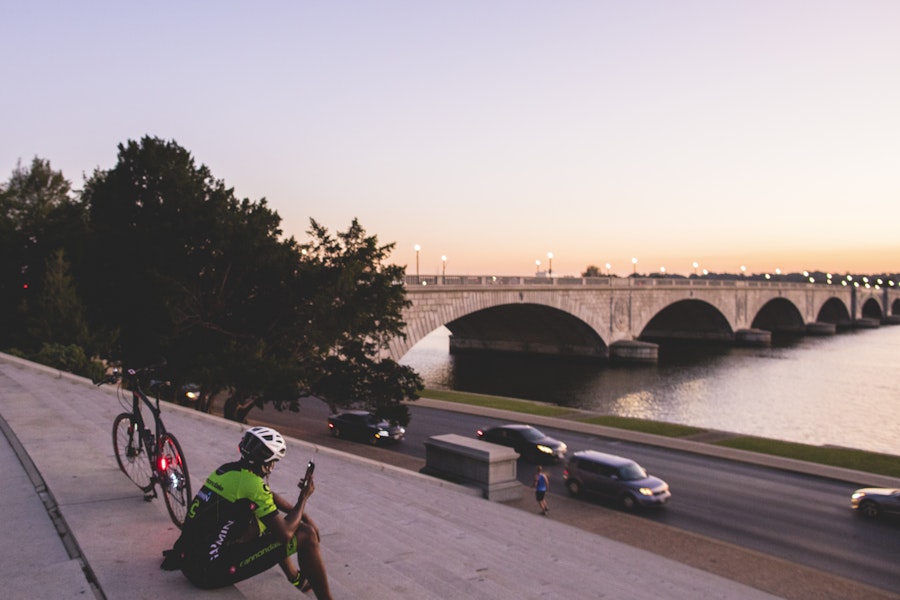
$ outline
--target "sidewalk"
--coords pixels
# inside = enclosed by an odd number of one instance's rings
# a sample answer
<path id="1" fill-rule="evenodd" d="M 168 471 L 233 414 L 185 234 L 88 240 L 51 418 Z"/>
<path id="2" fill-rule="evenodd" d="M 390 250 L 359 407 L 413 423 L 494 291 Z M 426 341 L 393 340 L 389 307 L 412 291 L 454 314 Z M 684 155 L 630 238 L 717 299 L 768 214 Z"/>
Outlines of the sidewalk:
<path id="1" fill-rule="evenodd" d="M 322 531 L 324 556 L 335 598 L 436 599 L 575 599 L 588 598 L 694 600 L 701 599 L 760 600 L 775 597 L 729 580 L 550 519 L 482 499 L 477 491 L 289 438 L 287 457 L 271 477 L 272 488 L 290 495 L 308 457 L 317 461 L 317 490 L 307 507 Z M 230 588 L 214 591 L 195 590 L 179 573 L 160 571 L 161 552 L 178 537 L 161 499 L 146 504 L 139 490 L 117 469 L 109 435 L 113 418 L 122 410 L 111 387 L 96 388 L 87 381 L 0 354 L 0 421 L 5 439 L 0 441 L 0 475 L 5 483 L 0 498 L 7 517 L 0 526 L 5 546 L 0 581 L 5 597 L 102 598 L 269 598 L 295 595 L 277 568 Z M 164 417 L 168 429 L 178 437 L 188 461 L 195 492 L 211 469 L 236 457 L 241 425 L 167 404 Z"/>

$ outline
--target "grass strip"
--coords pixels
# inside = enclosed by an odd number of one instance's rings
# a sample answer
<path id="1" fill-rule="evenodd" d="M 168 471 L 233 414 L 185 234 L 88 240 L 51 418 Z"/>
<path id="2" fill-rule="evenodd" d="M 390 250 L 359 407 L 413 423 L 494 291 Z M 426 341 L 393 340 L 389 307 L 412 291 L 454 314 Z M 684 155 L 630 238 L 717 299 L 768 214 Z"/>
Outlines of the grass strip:
<path id="1" fill-rule="evenodd" d="M 585 423 L 641 432 L 670 437 L 683 437 L 703 433 L 705 429 L 684 425 L 611 415 L 602 415 L 579 420 Z"/>
<path id="2" fill-rule="evenodd" d="M 839 447 L 817 446 L 749 436 L 740 436 L 710 443 L 755 452 L 893 477 L 900 477 L 900 456 Z M 512 411 L 527 414 L 555 417 L 570 417 L 573 410 L 553 405 L 539 402 L 471 393 L 426 388 L 420 393 L 424 397 L 447 401 Z M 672 437 L 682 437 L 704 432 L 704 429 L 689 426 L 609 415 L 599 415 L 583 419 L 577 419 L 581 422 Z"/>
<path id="3" fill-rule="evenodd" d="M 745 436 L 716 442 L 717 445 L 811 462 L 900 478 L 900 457 L 891 455 L 853 449 L 822 446 L 816 446 L 757 437 Z"/>
<path id="4" fill-rule="evenodd" d="M 461 392 L 426 388 L 419 395 L 433 399 L 505 410 L 527 414 L 555 417 L 570 414 L 572 410 L 549 404 L 524 400 Z"/>

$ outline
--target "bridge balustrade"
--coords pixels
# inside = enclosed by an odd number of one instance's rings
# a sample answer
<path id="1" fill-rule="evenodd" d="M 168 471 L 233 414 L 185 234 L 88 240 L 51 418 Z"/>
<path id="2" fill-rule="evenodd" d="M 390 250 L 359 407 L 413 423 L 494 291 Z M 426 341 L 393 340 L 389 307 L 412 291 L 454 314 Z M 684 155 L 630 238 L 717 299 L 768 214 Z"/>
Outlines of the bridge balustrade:
<path id="1" fill-rule="evenodd" d="M 406 275 L 402 284 L 408 287 L 422 287 L 435 286 L 452 287 L 511 286 L 583 286 L 621 288 L 671 287 L 734 288 L 746 287 L 754 288 L 807 289 L 814 286 L 818 287 L 829 284 L 819 283 L 772 281 L 761 281 L 742 279 L 677 278 L 661 277 L 630 277 L 626 278 L 608 277 L 568 277 L 520 276 L 421 275 Z"/>

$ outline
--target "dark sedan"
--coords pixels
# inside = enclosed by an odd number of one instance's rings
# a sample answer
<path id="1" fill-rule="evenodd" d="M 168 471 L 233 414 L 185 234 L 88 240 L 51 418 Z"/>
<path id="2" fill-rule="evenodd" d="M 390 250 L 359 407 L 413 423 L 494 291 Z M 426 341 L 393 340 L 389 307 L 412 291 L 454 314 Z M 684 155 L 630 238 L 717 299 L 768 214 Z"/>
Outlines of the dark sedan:
<path id="1" fill-rule="evenodd" d="M 507 424 L 490 428 L 478 429 L 477 434 L 478 438 L 488 442 L 513 448 L 521 457 L 534 462 L 539 462 L 547 460 L 554 461 L 562 460 L 566 456 L 567 448 L 565 443 L 554 438 L 548 436 L 536 428 L 529 425 L 519 424 Z"/>
<path id="2" fill-rule="evenodd" d="M 400 426 L 378 418 L 368 411 L 360 410 L 349 410 L 330 415 L 328 419 L 328 426 L 333 436 L 365 441 L 374 445 L 384 443 L 400 441 L 405 435 L 405 429 Z"/>
<path id="3" fill-rule="evenodd" d="M 889 514 L 900 515 L 900 489 L 890 488 L 864 488 L 855 491 L 851 497 L 851 507 L 867 517 L 875 518 L 883 514 Z"/>

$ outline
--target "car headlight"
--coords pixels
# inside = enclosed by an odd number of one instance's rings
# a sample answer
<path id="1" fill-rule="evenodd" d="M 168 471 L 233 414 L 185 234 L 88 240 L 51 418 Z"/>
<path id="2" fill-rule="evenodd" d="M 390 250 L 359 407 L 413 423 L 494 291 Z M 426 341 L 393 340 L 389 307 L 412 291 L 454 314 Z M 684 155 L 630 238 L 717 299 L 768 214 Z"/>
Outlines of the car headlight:
<path id="1" fill-rule="evenodd" d="M 852 500 L 858 500 L 866 496 L 866 494 L 862 492 L 856 492 L 851 495 Z"/>
<path id="2" fill-rule="evenodd" d="M 643 487 L 639 489 L 639 493 L 646 496 L 652 496 L 653 494 L 652 490 L 649 488 Z"/>
<path id="3" fill-rule="evenodd" d="M 197 397 L 199 396 L 198 392 L 193 391 L 189 391 L 185 393 L 185 396 L 189 399 L 193 400 L 198 398 Z"/>
<path id="4" fill-rule="evenodd" d="M 537 449 L 541 452 L 547 454 L 553 454 L 553 449 L 545 445 L 543 445 L 539 444 L 538 446 L 537 444 Z"/>
<path id="5" fill-rule="evenodd" d="M 385 430 L 380 430 L 375 434 L 377 438 L 378 437 L 385 437 L 389 436 L 389 432 Z"/>

